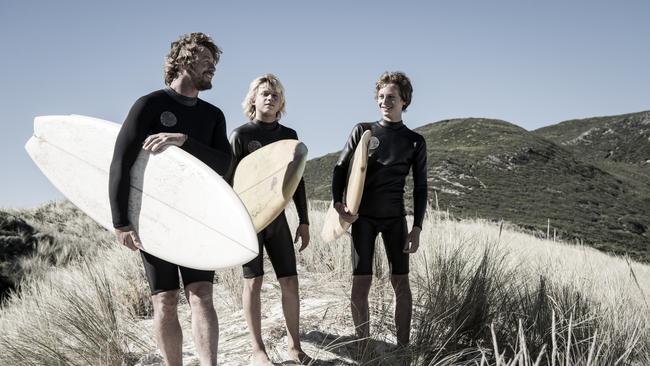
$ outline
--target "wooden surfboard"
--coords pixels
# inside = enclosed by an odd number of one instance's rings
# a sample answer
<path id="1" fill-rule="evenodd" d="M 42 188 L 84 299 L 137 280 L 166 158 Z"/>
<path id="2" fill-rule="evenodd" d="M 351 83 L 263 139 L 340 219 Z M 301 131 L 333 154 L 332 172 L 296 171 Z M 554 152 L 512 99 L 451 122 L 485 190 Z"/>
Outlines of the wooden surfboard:
<path id="1" fill-rule="evenodd" d="M 137 231 L 146 251 L 160 258 L 187 267 L 204 270 L 220 269 L 245 263 L 258 255 L 257 237 L 246 209 L 230 186 L 214 171 L 198 159 L 179 148 L 173 146 L 158 154 L 141 151 L 131 171 L 129 210 L 129 219 Z M 71 115 L 36 117 L 34 121 L 34 136 L 26 143 L 26 150 L 47 178 L 75 205 L 108 230 L 113 231 L 112 219 L 108 195 L 108 180 L 113 151 L 120 125 L 91 117 Z"/>
<path id="2" fill-rule="evenodd" d="M 357 214 L 360 204 L 363 192 L 366 174 L 368 159 L 368 148 L 369 142 L 372 136 L 371 131 L 367 130 L 362 135 L 350 163 L 346 188 L 344 195 L 344 202 L 352 214 Z M 346 232 L 351 225 L 341 219 L 338 213 L 334 208 L 332 202 L 324 220 L 321 235 L 324 242 L 330 242 L 336 239 Z"/>
<path id="3" fill-rule="evenodd" d="M 307 147 L 301 142 L 297 140 L 281 140 L 262 147 L 243 158 L 238 165 L 233 178 L 233 188 L 239 196 L 250 214 L 256 233 L 261 231 L 280 215 L 292 198 L 303 175 L 307 159 Z"/>

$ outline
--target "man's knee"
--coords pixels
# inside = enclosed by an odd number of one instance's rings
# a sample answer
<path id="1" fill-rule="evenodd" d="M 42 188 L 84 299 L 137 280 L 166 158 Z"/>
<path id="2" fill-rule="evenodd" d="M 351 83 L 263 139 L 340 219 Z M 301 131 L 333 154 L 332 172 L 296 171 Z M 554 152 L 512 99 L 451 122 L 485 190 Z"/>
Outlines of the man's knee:
<path id="1" fill-rule="evenodd" d="M 185 288 L 187 299 L 191 307 L 199 306 L 200 307 L 213 307 L 212 296 L 213 291 L 213 287 L 212 283 L 205 281 L 200 282 L 195 282 L 187 285 Z"/>
<path id="2" fill-rule="evenodd" d="M 168 290 L 170 291 L 165 291 L 152 295 L 152 301 L 154 309 L 154 314 L 167 317 L 170 316 L 176 316 L 177 307 L 179 290 Z"/>

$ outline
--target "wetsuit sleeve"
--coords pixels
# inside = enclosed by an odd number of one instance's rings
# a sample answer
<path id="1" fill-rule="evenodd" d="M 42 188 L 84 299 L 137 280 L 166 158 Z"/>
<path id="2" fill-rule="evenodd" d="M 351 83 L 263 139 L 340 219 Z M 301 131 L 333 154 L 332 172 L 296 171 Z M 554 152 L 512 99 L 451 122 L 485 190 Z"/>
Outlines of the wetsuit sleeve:
<path id="1" fill-rule="evenodd" d="M 362 124 L 357 124 L 353 129 L 344 147 L 334 168 L 332 180 L 332 197 L 334 203 L 341 202 L 343 201 L 343 193 L 346 186 L 350 160 L 353 156 L 357 145 L 364 131 Z"/>
<path id="2" fill-rule="evenodd" d="M 309 224 L 308 213 L 308 204 L 306 194 L 306 190 L 305 185 L 304 178 L 302 178 L 293 196 L 293 201 L 296 207 L 296 209 L 299 219 L 299 224 Z M 298 140 L 297 132 L 296 134 L 294 130 L 292 130 L 289 138 Z"/>
<path id="3" fill-rule="evenodd" d="M 309 224 L 308 213 L 308 205 L 306 195 L 306 190 L 304 181 L 304 177 L 299 183 L 297 188 L 293 196 L 293 200 L 299 217 L 299 224 Z"/>
<path id="4" fill-rule="evenodd" d="M 420 137 L 419 141 L 416 142 L 416 148 L 414 153 L 413 166 L 412 164 L 414 186 L 413 191 L 414 221 L 413 225 L 422 228 L 422 224 L 427 204 L 427 162 L 426 143 L 424 138 Z"/>
<path id="5" fill-rule="evenodd" d="M 144 141 L 150 128 L 149 124 L 153 119 L 152 117 L 153 109 L 147 107 L 147 99 L 141 97 L 132 107 L 127 116 L 121 128 L 116 140 L 114 151 L 109 173 L 109 198 L 111 209 L 113 224 L 115 228 L 129 225 L 128 214 L 128 206 L 131 176 L 130 171 L 141 149 Z"/>
<path id="6" fill-rule="evenodd" d="M 226 180 L 232 187 L 235 171 L 239 163 L 244 157 L 244 152 L 242 138 L 238 131 L 234 130 L 230 136 L 229 140 L 231 140 L 229 144 L 231 149 L 232 155 L 232 163 L 228 173 L 226 177 Z"/>
<path id="7" fill-rule="evenodd" d="M 219 174 L 223 176 L 227 175 L 231 166 L 232 154 L 230 146 L 227 138 L 225 117 L 221 111 L 218 111 L 216 118 L 217 119 L 213 133 L 211 145 L 206 145 L 195 139 L 189 136 L 186 141 L 181 147 L 185 151 L 198 158 Z"/>

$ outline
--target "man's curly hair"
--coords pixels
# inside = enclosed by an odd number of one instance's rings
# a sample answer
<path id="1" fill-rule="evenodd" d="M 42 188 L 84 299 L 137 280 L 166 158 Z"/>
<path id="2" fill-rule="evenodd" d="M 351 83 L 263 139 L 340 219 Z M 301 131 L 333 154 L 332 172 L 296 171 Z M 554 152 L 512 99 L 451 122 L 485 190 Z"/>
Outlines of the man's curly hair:
<path id="1" fill-rule="evenodd" d="M 198 53 L 203 47 L 209 50 L 215 61 L 215 66 L 218 62 L 222 51 L 213 41 L 210 36 L 200 32 L 185 34 L 171 44 L 171 49 L 165 60 L 164 73 L 166 85 L 170 85 L 173 80 L 178 77 L 182 67 L 188 66 L 198 58 Z"/>
<path id="2" fill-rule="evenodd" d="M 400 97 L 404 102 L 403 111 L 406 111 L 406 108 L 411 104 L 413 89 L 410 80 L 405 73 L 398 71 L 394 72 L 384 72 L 379 78 L 376 82 L 375 93 L 375 99 L 377 99 L 379 90 L 386 86 L 390 84 L 396 85 L 400 91 Z"/>

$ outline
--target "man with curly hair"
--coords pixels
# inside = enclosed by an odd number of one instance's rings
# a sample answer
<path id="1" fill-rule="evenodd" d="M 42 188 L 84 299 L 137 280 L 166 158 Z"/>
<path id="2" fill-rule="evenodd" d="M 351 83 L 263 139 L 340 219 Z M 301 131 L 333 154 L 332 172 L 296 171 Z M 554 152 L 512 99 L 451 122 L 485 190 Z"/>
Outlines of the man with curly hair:
<path id="1" fill-rule="evenodd" d="M 130 170 L 141 148 L 156 154 L 171 146 L 177 146 L 198 158 L 222 176 L 230 169 L 232 155 L 226 132 L 226 122 L 222 110 L 197 97 L 200 91 L 209 89 L 221 51 L 208 36 L 202 33 L 192 33 L 182 36 L 173 43 L 165 61 L 165 88 L 139 98 L 132 107 L 122 126 L 116 141 L 109 179 L 109 193 L 114 227 L 118 242 L 132 250 L 143 249 L 138 236 L 127 216 L 129 196 Z M 180 290 L 179 273 L 183 282 L 185 294 L 192 313 L 192 333 L 200 359 L 201 365 L 217 365 L 218 321 L 212 298 L 214 272 L 191 269 L 170 263 L 145 252 L 140 251 L 151 292 L 154 311 L 154 329 L 158 345 L 167 366 L 182 365 L 182 334 L 177 312 L 177 304 Z"/>

